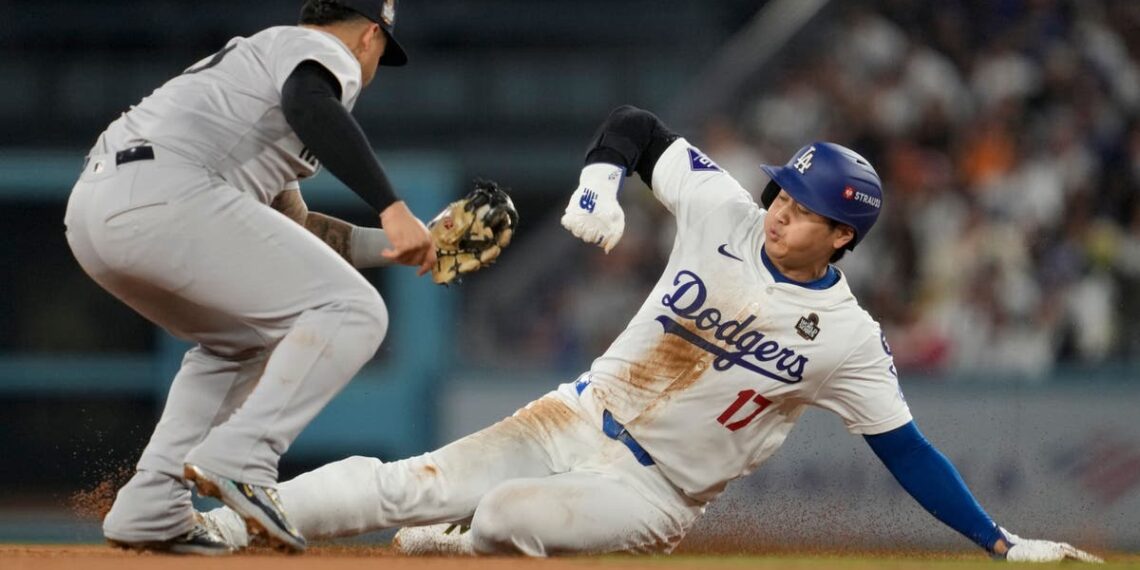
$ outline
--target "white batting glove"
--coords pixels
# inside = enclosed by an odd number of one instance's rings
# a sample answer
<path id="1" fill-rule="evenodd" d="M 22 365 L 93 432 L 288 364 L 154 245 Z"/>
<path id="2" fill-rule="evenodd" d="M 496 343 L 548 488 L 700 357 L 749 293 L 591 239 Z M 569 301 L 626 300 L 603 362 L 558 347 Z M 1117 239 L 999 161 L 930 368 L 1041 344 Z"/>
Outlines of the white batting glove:
<path id="1" fill-rule="evenodd" d="M 1103 559 L 1074 547 L 1069 544 L 1044 540 L 1024 539 L 1011 533 L 1003 528 L 999 528 L 1010 546 L 1005 556 L 1005 561 L 1014 562 L 1043 563 L 1070 560 L 1092 563 L 1104 563 Z"/>
<path id="2" fill-rule="evenodd" d="M 621 167 L 611 164 L 595 163 L 582 168 L 578 189 L 573 193 L 561 221 L 562 225 L 575 236 L 588 243 L 599 245 L 608 253 L 619 242 L 624 230 L 624 213 L 618 201 L 617 195 L 625 176 L 625 170 Z"/>

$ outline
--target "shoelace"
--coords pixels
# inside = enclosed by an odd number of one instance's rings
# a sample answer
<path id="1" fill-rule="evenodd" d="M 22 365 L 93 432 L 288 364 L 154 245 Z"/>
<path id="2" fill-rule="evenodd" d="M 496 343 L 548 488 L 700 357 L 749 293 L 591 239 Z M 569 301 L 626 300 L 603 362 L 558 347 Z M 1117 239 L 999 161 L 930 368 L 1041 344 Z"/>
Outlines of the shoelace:
<path id="1" fill-rule="evenodd" d="M 199 539 L 206 539 L 212 542 L 220 542 L 220 539 L 214 535 L 211 531 L 201 524 L 196 524 L 187 534 L 183 536 L 181 540 L 185 542 L 193 542 Z"/>

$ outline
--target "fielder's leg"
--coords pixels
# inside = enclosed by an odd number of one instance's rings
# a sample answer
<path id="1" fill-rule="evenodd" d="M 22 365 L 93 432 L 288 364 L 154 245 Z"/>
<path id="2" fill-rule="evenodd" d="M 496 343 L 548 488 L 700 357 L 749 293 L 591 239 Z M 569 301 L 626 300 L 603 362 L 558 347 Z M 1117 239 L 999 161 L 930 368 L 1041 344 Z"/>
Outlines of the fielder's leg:
<path id="1" fill-rule="evenodd" d="M 163 540 L 189 532 L 195 522 L 189 487 L 182 478 L 184 455 L 204 438 L 209 428 L 227 418 L 244 399 L 264 365 L 266 355 L 260 354 L 243 361 L 225 360 L 198 347 L 187 353 L 181 369 L 173 382 L 163 415 L 137 465 L 137 471 L 130 481 L 119 491 L 115 503 L 103 523 L 104 535 L 109 539 L 121 542 L 132 543 Z"/>
<path id="2" fill-rule="evenodd" d="M 387 330 L 387 309 L 374 288 L 321 241 L 296 224 L 244 195 L 195 221 L 215 229 L 219 239 L 200 249 L 198 272 L 216 278 L 202 280 L 201 287 L 192 286 L 183 294 L 199 296 L 199 303 L 220 294 L 214 305 L 260 325 L 268 338 L 279 339 L 254 390 L 233 415 L 213 430 L 186 457 L 186 474 L 202 493 L 217 497 L 241 514 L 252 529 L 265 533 L 272 544 L 294 550 L 306 547 L 301 533 L 290 522 L 275 492 L 278 460 L 301 431 L 375 353 Z M 231 243 L 257 243 L 246 255 L 233 255 L 234 270 L 244 271 L 243 278 L 236 281 L 205 262 L 231 248 Z"/>

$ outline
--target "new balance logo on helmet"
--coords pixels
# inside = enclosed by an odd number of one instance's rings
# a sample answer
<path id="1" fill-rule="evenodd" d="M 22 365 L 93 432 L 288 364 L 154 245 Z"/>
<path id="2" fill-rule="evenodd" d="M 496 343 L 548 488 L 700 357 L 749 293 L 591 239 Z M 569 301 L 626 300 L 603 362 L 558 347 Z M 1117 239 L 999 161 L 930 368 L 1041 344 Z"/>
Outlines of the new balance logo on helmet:
<path id="1" fill-rule="evenodd" d="M 596 205 L 597 193 L 591 190 L 586 189 L 579 201 L 580 208 L 590 213 L 594 212 Z"/>
<path id="2" fill-rule="evenodd" d="M 811 168 L 815 151 L 815 147 L 811 146 L 807 151 L 796 160 L 793 166 L 800 174 L 805 174 L 807 170 Z"/>

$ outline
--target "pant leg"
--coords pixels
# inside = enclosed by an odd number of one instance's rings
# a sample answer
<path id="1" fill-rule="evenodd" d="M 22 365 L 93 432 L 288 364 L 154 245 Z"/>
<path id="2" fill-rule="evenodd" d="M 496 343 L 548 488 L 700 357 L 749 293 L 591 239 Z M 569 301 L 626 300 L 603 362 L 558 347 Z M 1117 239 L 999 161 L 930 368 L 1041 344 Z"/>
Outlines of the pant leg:
<path id="1" fill-rule="evenodd" d="M 591 423 L 555 392 L 532 403 L 506 419 L 430 453 L 386 464 L 375 458 L 354 457 L 330 464 L 279 485 L 280 498 L 291 519 L 305 537 L 312 539 L 359 534 L 391 527 L 468 520 L 486 493 L 506 481 L 521 478 L 542 477 L 571 470 L 576 458 L 590 453 L 597 432 Z"/>
<path id="2" fill-rule="evenodd" d="M 704 510 L 704 503 L 688 498 L 666 478 L 656 466 L 642 466 L 625 445 L 604 435 L 601 430 L 601 410 L 588 388 L 572 401 L 570 385 L 564 385 L 557 394 L 578 408 L 589 420 L 590 428 L 578 434 L 582 445 L 569 451 L 576 454 L 569 470 L 549 477 L 510 480 L 486 492 L 477 506 L 469 533 L 474 551 L 483 554 L 518 554 L 541 556 L 619 552 L 671 552 Z"/>
<path id="3" fill-rule="evenodd" d="M 197 347 L 190 350 L 184 358 L 182 367 L 172 384 L 162 416 L 138 462 L 136 474 L 118 493 L 112 508 L 103 522 L 104 536 L 113 539 L 128 542 L 163 540 L 186 533 L 194 524 L 190 490 L 182 478 L 182 467 L 185 455 L 206 436 L 208 427 L 221 423 L 244 401 L 264 366 L 267 354 L 259 353 L 243 361 L 226 360 Z"/>
<path id="4" fill-rule="evenodd" d="M 680 517 L 661 508 L 640 495 L 625 482 L 596 473 L 573 472 L 536 479 L 518 479 L 506 482 L 486 494 L 475 511 L 470 533 L 476 553 L 492 555 L 519 554 L 535 557 L 622 552 L 645 553 L 668 552 L 678 543 L 695 518 Z"/>

